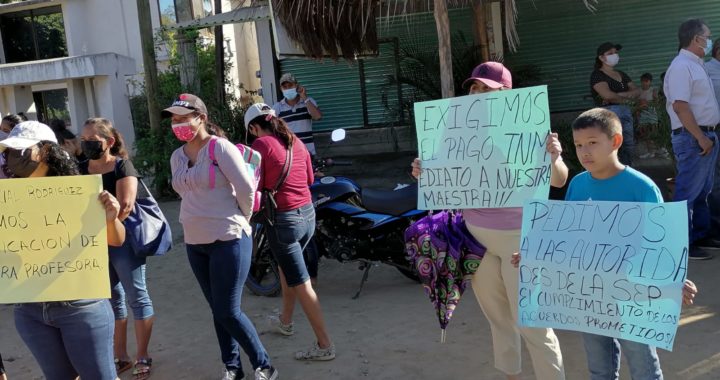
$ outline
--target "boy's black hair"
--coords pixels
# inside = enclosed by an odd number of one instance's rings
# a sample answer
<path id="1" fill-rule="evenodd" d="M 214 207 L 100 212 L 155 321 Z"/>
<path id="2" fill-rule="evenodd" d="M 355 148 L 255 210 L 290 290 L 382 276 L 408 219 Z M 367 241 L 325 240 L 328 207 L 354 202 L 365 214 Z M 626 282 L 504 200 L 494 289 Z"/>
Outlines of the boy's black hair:
<path id="1" fill-rule="evenodd" d="M 653 77 L 651 73 L 645 73 L 640 76 L 641 81 L 645 80 L 652 81 Z"/>
<path id="2" fill-rule="evenodd" d="M 580 114 L 572 123 L 572 130 L 578 130 L 590 128 L 598 128 L 610 138 L 617 134 L 622 134 L 622 126 L 620 120 L 614 112 L 601 108 L 594 108 Z"/>

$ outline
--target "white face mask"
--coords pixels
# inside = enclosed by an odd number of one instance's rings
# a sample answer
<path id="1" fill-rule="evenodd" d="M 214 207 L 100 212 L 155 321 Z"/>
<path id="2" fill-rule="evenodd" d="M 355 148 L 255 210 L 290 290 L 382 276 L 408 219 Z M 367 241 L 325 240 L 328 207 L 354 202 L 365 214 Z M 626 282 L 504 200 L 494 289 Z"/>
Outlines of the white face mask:
<path id="1" fill-rule="evenodd" d="M 612 67 L 618 64 L 619 60 L 620 59 L 618 54 L 610 54 L 612 55 L 605 56 L 606 62 L 608 65 Z"/>

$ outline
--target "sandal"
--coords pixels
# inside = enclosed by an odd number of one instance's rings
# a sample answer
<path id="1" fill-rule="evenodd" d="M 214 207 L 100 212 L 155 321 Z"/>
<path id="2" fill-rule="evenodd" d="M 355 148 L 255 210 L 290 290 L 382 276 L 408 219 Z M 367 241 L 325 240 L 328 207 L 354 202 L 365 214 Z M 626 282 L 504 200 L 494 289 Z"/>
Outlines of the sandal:
<path id="1" fill-rule="evenodd" d="M 143 380 L 149 378 L 151 373 L 152 362 L 152 358 L 142 358 L 135 361 L 133 372 L 132 372 L 134 380 Z"/>
<path id="2" fill-rule="evenodd" d="M 129 361 L 122 360 L 118 358 L 115 358 L 114 361 L 116 369 L 116 371 L 118 375 L 132 368 L 132 363 Z"/>

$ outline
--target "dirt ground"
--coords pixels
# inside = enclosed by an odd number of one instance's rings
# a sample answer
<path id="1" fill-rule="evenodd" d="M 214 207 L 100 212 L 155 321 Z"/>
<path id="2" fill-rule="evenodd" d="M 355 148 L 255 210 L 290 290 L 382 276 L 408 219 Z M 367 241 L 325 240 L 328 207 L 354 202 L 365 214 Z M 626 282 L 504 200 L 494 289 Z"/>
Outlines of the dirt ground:
<path id="1" fill-rule="evenodd" d="M 362 274 L 354 263 L 342 264 L 327 260 L 321 263 L 318 291 L 329 328 L 337 347 L 337 358 L 332 362 L 306 363 L 294 361 L 292 353 L 312 343 L 311 329 L 301 312 L 296 314 L 296 335 L 285 338 L 268 331 L 266 316 L 279 308 L 280 299 L 258 297 L 245 293 L 242 308 L 255 323 L 281 379 L 483 379 L 492 380 L 505 378 L 494 368 L 489 327 L 470 289 L 464 296 L 448 328 L 446 344 L 439 343 L 440 331 L 432 306 L 419 285 L 405 278 L 392 267 L 382 266 L 374 267 L 360 299 L 351 299 L 357 288 Z M 148 266 L 148 281 L 157 316 L 151 347 L 154 363 L 152 379 L 162 380 L 195 379 L 218 379 L 222 366 L 209 310 L 188 265 L 183 244 L 179 243 L 168 256 L 150 259 Z M 720 379 L 720 300 L 716 290 L 720 268 L 720 256 L 710 261 L 690 263 L 690 276 L 700 289 L 696 305 L 685 309 L 673 352 L 659 351 L 666 379 L 701 380 Z M 0 310 L 0 347 L 10 379 L 30 380 L 43 378 L 34 359 L 15 332 L 11 306 L 1 305 Z M 588 378 L 580 334 L 559 330 L 567 377 L 572 380 Z M 176 222 L 179 202 L 167 202 L 162 205 L 177 235 L 181 231 Z M 532 367 L 526 350 L 523 379 L 534 379 Z M 252 378 L 249 362 L 243 357 L 246 378 Z M 624 362 L 621 379 L 629 379 Z M 124 380 L 133 378 L 128 372 L 120 376 Z M 130 352 L 134 352 L 134 339 L 130 338 Z M 397 182 L 402 181 L 402 172 L 397 172 Z M 652 177 L 663 176 L 662 170 Z"/>

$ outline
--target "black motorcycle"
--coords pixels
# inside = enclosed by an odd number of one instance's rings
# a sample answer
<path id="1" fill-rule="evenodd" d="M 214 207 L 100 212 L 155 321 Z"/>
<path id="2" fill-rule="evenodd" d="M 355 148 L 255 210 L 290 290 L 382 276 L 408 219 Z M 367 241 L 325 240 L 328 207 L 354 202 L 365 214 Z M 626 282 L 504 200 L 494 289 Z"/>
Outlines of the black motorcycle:
<path id="1" fill-rule="evenodd" d="M 405 251 L 404 232 L 413 222 L 426 215 L 427 211 L 416 210 L 418 189 L 415 184 L 396 190 L 385 190 L 363 189 L 351 179 L 343 177 L 323 176 L 316 179 L 311 188 L 313 203 L 315 207 L 317 224 L 313 239 L 320 257 L 336 259 L 341 262 L 356 261 L 360 263 L 360 269 L 364 271 L 358 291 L 353 298 L 359 297 L 362 288 L 374 263 L 379 262 L 394 266 L 400 273 L 413 280 L 418 280 L 414 270 L 406 258 Z M 256 295 L 273 296 L 278 295 L 281 289 L 277 265 L 269 248 L 264 226 L 257 221 L 253 222 L 253 256 L 249 275 L 246 284 L 247 288 Z M 331 166 L 349 165 L 349 163 L 330 160 L 320 160 L 315 170 L 317 172 Z"/>

